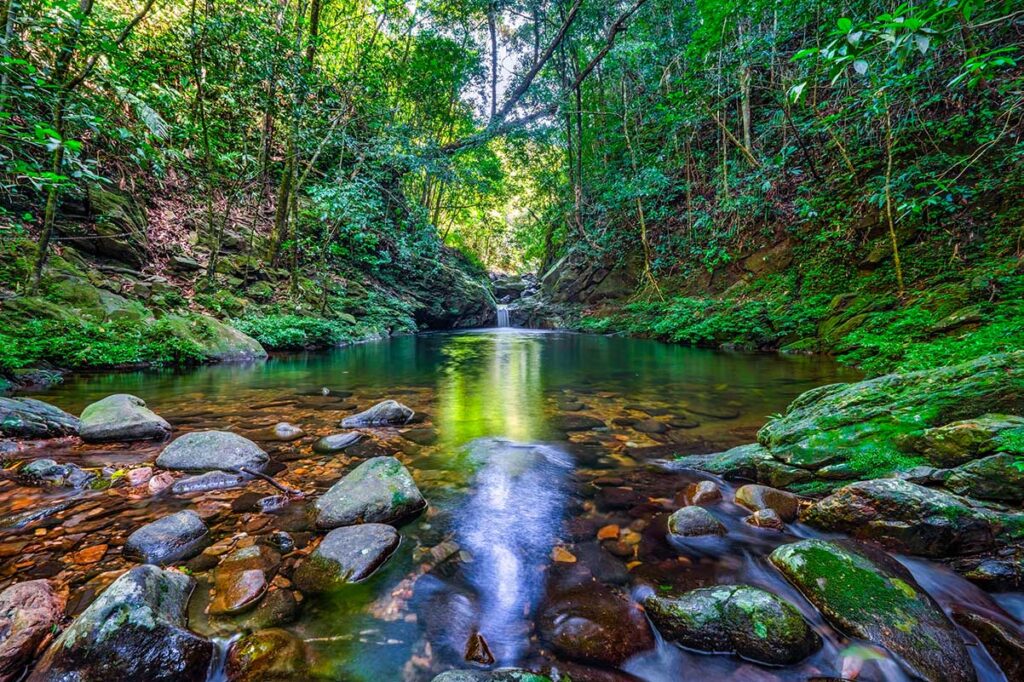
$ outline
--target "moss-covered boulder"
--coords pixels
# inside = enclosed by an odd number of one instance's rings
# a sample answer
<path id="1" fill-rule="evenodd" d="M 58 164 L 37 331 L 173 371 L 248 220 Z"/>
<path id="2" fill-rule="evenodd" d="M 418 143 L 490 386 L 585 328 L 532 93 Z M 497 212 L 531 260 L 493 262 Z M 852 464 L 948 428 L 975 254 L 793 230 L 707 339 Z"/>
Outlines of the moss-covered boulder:
<path id="1" fill-rule="evenodd" d="M 394 457 L 375 457 L 364 462 L 347 474 L 313 504 L 317 528 L 328 529 L 359 523 L 395 523 L 410 517 L 423 509 L 427 504 L 408 470 Z"/>
<path id="2" fill-rule="evenodd" d="M 954 469 L 945 480 L 945 486 L 955 493 L 982 500 L 987 500 L 1017 504 L 1024 502 L 1024 464 L 1020 455 L 1005 453 L 998 453 L 968 463 Z"/>
<path id="3" fill-rule="evenodd" d="M 29 398 L 14 398 L 0 397 L 0 436 L 13 438 L 42 439 L 78 434 L 79 419 L 47 403 Z"/>
<path id="4" fill-rule="evenodd" d="M 158 682 L 200 682 L 205 681 L 214 647 L 209 640 L 186 629 L 187 604 L 195 582 L 183 573 L 164 570 L 151 565 L 143 565 L 130 570 L 119 577 L 54 641 L 28 678 L 32 682 L 108 682 L 112 680 L 144 680 Z"/>
<path id="5" fill-rule="evenodd" d="M 927 429 L 918 435 L 910 435 L 905 440 L 906 444 L 924 456 L 932 465 L 940 467 L 954 467 L 994 452 L 999 448 L 999 434 L 1008 431 L 1019 430 L 1024 434 L 1024 417 L 998 414 L 986 414 L 976 418 L 958 421 L 935 428 Z"/>
<path id="6" fill-rule="evenodd" d="M 886 648 L 902 660 L 914 676 L 933 682 L 974 682 L 976 676 L 969 655 L 956 629 L 934 601 L 899 563 L 880 552 L 847 543 L 834 543 L 821 540 L 806 540 L 780 547 L 770 555 L 770 560 L 801 593 L 838 629 L 849 636 L 866 639 Z"/>
<path id="7" fill-rule="evenodd" d="M 997 537 L 1007 529 L 1015 529 L 1024 525 L 1024 515 L 1000 514 L 971 506 L 963 499 L 942 491 L 928 488 L 903 480 L 891 478 L 854 483 L 815 503 L 804 512 L 801 519 L 809 524 L 826 530 L 847 533 L 859 539 L 875 540 L 895 550 L 929 557 L 945 557 L 985 550 L 994 547 Z"/>
<path id="8" fill-rule="evenodd" d="M 743 585 L 704 587 L 673 598 L 652 595 L 643 601 L 645 611 L 664 637 L 683 646 L 707 652 L 731 652 L 753 661 L 781 665 L 793 664 L 807 657 L 821 646 L 821 640 L 794 606 L 778 596 L 759 588 Z"/>
<path id="9" fill-rule="evenodd" d="M 773 461 L 770 451 L 758 444 L 751 444 L 733 448 L 724 452 L 707 455 L 694 455 L 682 457 L 672 463 L 673 468 L 691 468 L 711 473 L 733 479 L 757 480 L 757 467 L 760 462 Z"/>
<path id="10" fill-rule="evenodd" d="M 128 394 L 115 394 L 87 406 L 82 412 L 79 431 L 81 438 L 87 442 L 158 440 L 168 437 L 171 432 L 170 424 L 148 408 L 142 399 Z"/>
<path id="11" fill-rule="evenodd" d="M 388 559 L 398 546 L 400 538 L 396 530 L 387 524 L 367 523 L 337 528 L 329 532 L 313 553 L 300 564 L 295 574 L 296 585 L 305 592 L 315 593 L 322 592 L 350 583 L 358 582 L 369 577 Z"/>
<path id="12" fill-rule="evenodd" d="M 206 315 L 167 315 L 162 318 L 168 327 L 171 334 L 180 339 L 194 342 L 208 361 L 215 362 L 239 362 L 266 359 L 267 352 L 258 341 L 227 324 Z"/>

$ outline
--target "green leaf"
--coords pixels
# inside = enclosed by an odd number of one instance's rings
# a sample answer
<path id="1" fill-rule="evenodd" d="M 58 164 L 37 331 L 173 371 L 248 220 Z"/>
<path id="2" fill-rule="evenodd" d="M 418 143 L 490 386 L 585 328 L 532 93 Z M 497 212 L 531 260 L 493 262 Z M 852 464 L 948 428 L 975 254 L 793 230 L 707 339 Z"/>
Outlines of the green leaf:
<path id="1" fill-rule="evenodd" d="M 852 28 L 852 20 L 845 17 L 843 17 L 838 20 L 837 25 L 840 30 L 844 32 L 849 32 Z"/>

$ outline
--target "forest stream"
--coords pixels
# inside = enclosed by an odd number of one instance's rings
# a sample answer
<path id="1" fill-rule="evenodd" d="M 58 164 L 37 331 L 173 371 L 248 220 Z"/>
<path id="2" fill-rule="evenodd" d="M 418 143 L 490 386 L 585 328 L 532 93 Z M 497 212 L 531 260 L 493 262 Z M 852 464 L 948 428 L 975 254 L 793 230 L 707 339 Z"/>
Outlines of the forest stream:
<path id="1" fill-rule="evenodd" d="M 267 472 L 285 489 L 301 490 L 304 497 L 283 495 L 264 479 L 247 480 L 232 488 L 194 492 L 170 487 L 152 495 L 145 479 L 105 489 L 27 488 L 8 480 L 0 484 L 0 580 L 48 578 L 70 588 L 69 616 L 80 614 L 131 562 L 120 551 L 128 536 L 142 525 L 183 509 L 195 510 L 210 528 L 206 550 L 177 564 L 199 581 L 188 603 L 188 628 L 216 643 L 207 679 L 227 680 L 225 650 L 243 633 L 271 625 L 274 679 L 429 680 L 446 669 L 515 666 L 580 680 L 911 680 L 886 648 L 839 633 L 766 558 L 779 546 L 824 535 L 796 521 L 781 529 L 759 528 L 746 520 L 751 511 L 733 502 L 736 485 L 668 462 L 674 452 L 713 453 L 753 440 L 756 430 L 805 390 L 858 376 L 824 358 L 695 350 L 645 340 L 509 328 L 398 336 L 325 352 L 273 357 L 265 363 L 209 366 L 196 369 L 79 375 L 37 396 L 73 414 L 109 394 L 135 394 L 173 426 L 173 436 L 208 429 L 231 431 L 254 441 L 271 456 Z M 398 549 L 366 579 L 323 591 L 296 588 L 296 568 L 320 536 L 308 505 L 361 461 L 391 455 L 406 465 L 428 505 L 399 525 Z M 740 584 L 762 588 L 794 604 L 822 641 L 809 655 L 789 665 L 763 665 L 731 653 L 709 654 L 665 642 L 637 604 L 653 594 L 679 594 L 697 588 Z M 937 563 L 895 556 L 947 614 L 963 608 L 1017 629 L 1024 614 L 1024 594 L 988 594 Z M 87 471 L 140 470 L 166 446 L 161 442 L 93 444 L 68 438 L 36 442 L 30 456 L 76 463 Z M 338 421 L 386 399 L 398 400 L 416 413 L 405 425 L 358 428 L 362 438 L 340 452 L 324 454 L 317 439 L 339 431 Z M 217 592 L 245 592 L 218 563 L 225 554 L 260 546 L 269 584 L 242 608 L 219 608 Z M 691 503 L 696 483 L 718 491 L 704 506 L 724 528 L 720 534 L 686 539 L 666 530 L 668 514 Z M 979 680 L 1006 679 L 986 651 L 966 630 L 960 630 Z M 302 431 L 274 428 L 283 421 Z"/>

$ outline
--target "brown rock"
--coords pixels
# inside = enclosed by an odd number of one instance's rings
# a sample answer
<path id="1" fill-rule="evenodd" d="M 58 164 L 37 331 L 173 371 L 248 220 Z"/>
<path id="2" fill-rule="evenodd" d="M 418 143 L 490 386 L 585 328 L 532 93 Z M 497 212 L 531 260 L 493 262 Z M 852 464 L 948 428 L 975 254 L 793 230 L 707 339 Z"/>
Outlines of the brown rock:
<path id="1" fill-rule="evenodd" d="M 11 585 L 0 594 L 0 681 L 16 680 L 22 677 L 25 667 L 50 640 L 54 628 L 62 619 L 67 599 L 66 592 L 57 592 L 47 580 L 32 580 Z"/>
<path id="2" fill-rule="evenodd" d="M 785 524 L 776 512 L 770 509 L 766 509 L 757 511 L 744 519 L 746 523 L 759 528 L 780 531 L 785 530 Z"/>
<path id="3" fill-rule="evenodd" d="M 734 494 L 736 503 L 754 512 L 771 508 L 784 522 L 791 522 L 796 519 L 799 509 L 799 498 L 793 494 L 763 485 L 750 484 L 739 487 Z"/>
<path id="4" fill-rule="evenodd" d="M 722 496 L 721 490 L 715 482 L 707 480 L 689 485 L 687 491 L 686 496 L 690 504 L 695 505 L 699 505 L 712 504 L 721 500 Z"/>

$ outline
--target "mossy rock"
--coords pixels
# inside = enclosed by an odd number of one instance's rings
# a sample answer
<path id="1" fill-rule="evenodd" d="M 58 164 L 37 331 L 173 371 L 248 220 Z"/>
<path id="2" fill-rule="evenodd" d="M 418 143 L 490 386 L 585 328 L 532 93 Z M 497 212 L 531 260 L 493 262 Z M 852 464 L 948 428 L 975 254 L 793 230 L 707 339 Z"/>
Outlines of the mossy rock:
<path id="1" fill-rule="evenodd" d="M 941 467 L 954 467 L 985 455 L 995 452 L 999 446 L 999 435 L 1003 432 L 1024 428 L 1024 417 L 999 414 L 985 414 L 977 418 L 957 421 L 939 427 L 928 429 L 919 434 L 912 434 L 902 441 L 924 456 L 931 464 Z"/>
<path id="2" fill-rule="evenodd" d="M 270 628 L 246 635 L 232 644 L 227 656 L 226 667 L 229 679 L 235 682 L 256 682 L 264 680 L 293 680 L 303 677 L 307 666 L 307 655 L 305 644 L 294 635 L 283 629 Z"/>
<path id="3" fill-rule="evenodd" d="M 711 473 L 732 479 L 757 480 L 757 464 L 772 460 L 771 453 L 765 448 L 758 444 L 751 444 L 737 447 L 720 453 L 708 455 L 696 455 L 681 457 L 673 462 L 673 468 L 691 468 Z"/>
<path id="4" fill-rule="evenodd" d="M 945 482 L 945 487 L 956 493 L 978 499 L 1017 504 L 1024 503 L 1024 463 L 1019 455 L 1006 453 L 998 453 L 963 465 L 953 470 Z"/>
<path id="5" fill-rule="evenodd" d="M 956 629 L 935 602 L 898 562 L 876 550 L 849 543 L 836 543 L 819 540 L 806 540 L 777 548 L 769 557 L 772 564 L 838 629 L 848 636 L 866 639 L 886 648 L 901 659 L 913 676 L 932 682 L 975 682 L 976 677 L 970 657 Z"/>

